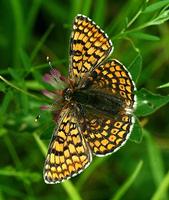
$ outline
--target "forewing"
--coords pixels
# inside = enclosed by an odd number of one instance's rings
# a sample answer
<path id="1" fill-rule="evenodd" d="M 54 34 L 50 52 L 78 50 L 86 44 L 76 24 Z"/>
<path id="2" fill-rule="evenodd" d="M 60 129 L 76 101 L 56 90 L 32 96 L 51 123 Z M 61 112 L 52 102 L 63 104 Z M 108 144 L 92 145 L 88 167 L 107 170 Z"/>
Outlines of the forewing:
<path id="1" fill-rule="evenodd" d="M 85 83 L 84 88 L 90 91 L 99 93 L 101 94 L 105 94 L 110 97 L 112 96 L 112 102 L 114 101 L 113 99 L 119 100 L 121 106 L 114 109 L 115 110 L 114 114 L 108 114 L 111 113 L 111 109 L 107 115 L 91 108 L 90 109 L 85 107 L 83 108 L 84 110 L 86 123 L 84 134 L 94 154 L 99 156 L 108 154 L 113 152 L 119 149 L 126 141 L 131 133 L 134 122 L 133 112 L 136 106 L 136 97 L 134 93 L 136 89 L 133 81 L 130 74 L 126 69 L 119 61 L 115 60 L 111 60 L 104 63 L 93 70 Z M 117 104 L 112 104 L 115 106 Z"/>
<path id="2" fill-rule="evenodd" d="M 72 109 L 68 108 L 63 110 L 62 111 L 58 127 L 55 131 L 50 144 L 45 163 L 44 170 L 44 179 L 46 183 L 58 183 L 74 176 L 83 171 L 90 163 L 92 159 L 92 158 L 89 147 L 86 143 L 85 139 L 83 138 L 76 114 L 75 109 L 71 108 Z"/>
<path id="3" fill-rule="evenodd" d="M 95 24 L 92 20 L 85 16 L 81 15 L 77 15 L 77 16 L 74 21 L 72 35 L 71 33 L 70 48 L 70 60 L 69 73 L 69 77 L 73 82 L 75 86 L 79 86 L 79 82 L 88 75 L 88 74 L 94 67 L 100 63 L 106 58 L 107 58 L 110 53 L 112 50 L 112 44 L 108 37 L 100 27 Z"/>

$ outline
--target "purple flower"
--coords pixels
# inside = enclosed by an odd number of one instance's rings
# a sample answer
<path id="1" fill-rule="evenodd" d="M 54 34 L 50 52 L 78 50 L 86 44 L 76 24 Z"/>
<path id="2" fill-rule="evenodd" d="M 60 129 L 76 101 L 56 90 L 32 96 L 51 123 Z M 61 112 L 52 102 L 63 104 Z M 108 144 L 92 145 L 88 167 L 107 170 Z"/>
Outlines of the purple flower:
<path id="1" fill-rule="evenodd" d="M 52 100 L 51 105 L 45 105 L 41 106 L 41 110 L 45 110 L 52 111 L 54 116 L 54 120 L 57 121 L 59 116 L 60 111 L 63 101 L 63 90 L 68 86 L 68 82 L 66 77 L 62 76 L 60 72 L 59 71 L 55 69 L 51 69 L 50 71 L 51 72 L 44 75 L 43 80 L 47 83 L 52 86 L 53 89 L 51 91 L 45 90 L 42 91 L 43 95 L 44 95 L 50 99 Z"/>
<path id="2" fill-rule="evenodd" d="M 50 74 L 45 74 L 43 78 L 44 81 L 49 84 L 54 88 L 57 90 L 60 89 L 62 90 L 66 88 L 67 84 L 67 79 L 65 77 L 61 76 L 60 72 L 59 71 L 55 69 L 51 69 L 50 72 Z"/>

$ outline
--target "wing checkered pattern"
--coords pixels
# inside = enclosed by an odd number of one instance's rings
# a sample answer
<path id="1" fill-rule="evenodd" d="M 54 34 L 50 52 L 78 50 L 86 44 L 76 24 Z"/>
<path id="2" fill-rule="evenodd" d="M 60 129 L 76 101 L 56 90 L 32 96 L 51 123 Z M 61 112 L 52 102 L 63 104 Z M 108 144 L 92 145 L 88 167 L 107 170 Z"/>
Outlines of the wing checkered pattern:
<path id="1" fill-rule="evenodd" d="M 72 81 L 73 79 L 74 84 L 76 87 L 80 87 L 80 82 L 94 67 L 100 63 L 106 58 L 108 57 L 112 50 L 112 44 L 108 37 L 104 32 L 104 31 L 99 28 L 92 20 L 87 17 L 82 15 L 78 15 L 75 19 L 74 21 L 70 44 L 70 58 L 69 77 Z"/>
<path id="2" fill-rule="evenodd" d="M 74 108 L 70 108 L 64 109 L 62 110 L 60 120 L 58 124 L 58 127 L 54 132 L 49 148 L 44 168 L 44 179 L 46 183 L 58 183 L 70 178 L 71 177 L 76 175 L 83 171 L 90 163 L 92 159 L 91 153 L 88 145 L 82 135 L 80 127 L 78 123 L 77 115 L 75 115 L 75 111 Z"/>

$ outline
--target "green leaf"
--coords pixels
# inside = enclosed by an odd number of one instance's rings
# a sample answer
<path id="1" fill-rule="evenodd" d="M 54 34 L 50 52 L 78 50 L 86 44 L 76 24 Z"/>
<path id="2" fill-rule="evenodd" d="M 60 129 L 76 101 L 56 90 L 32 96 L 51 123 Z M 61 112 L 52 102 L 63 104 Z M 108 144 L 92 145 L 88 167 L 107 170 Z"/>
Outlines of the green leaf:
<path id="1" fill-rule="evenodd" d="M 157 17 L 153 20 L 148 23 L 150 25 L 148 26 L 155 25 L 159 25 L 167 21 L 168 19 L 169 21 L 169 10 L 165 10 L 167 11 L 164 11 Z"/>
<path id="2" fill-rule="evenodd" d="M 149 34 L 141 32 L 134 32 L 130 34 L 127 34 L 131 36 L 132 37 L 136 37 L 134 38 L 141 39 L 151 41 L 156 41 L 160 40 L 160 38 L 156 36 Z"/>
<path id="3" fill-rule="evenodd" d="M 169 0 L 162 0 L 164 1 L 160 1 L 150 5 L 151 6 L 146 7 L 146 9 L 142 12 L 144 13 L 148 13 L 153 12 L 157 10 L 161 9 L 168 4 L 169 4 Z"/>
<path id="4" fill-rule="evenodd" d="M 135 58 L 129 66 L 128 68 L 132 76 L 134 82 L 136 82 L 138 79 L 140 75 L 142 67 L 142 57 L 140 53 L 138 52 L 137 56 Z"/>
<path id="5" fill-rule="evenodd" d="M 137 117 L 135 120 L 136 120 L 132 131 L 131 135 L 129 139 L 133 142 L 137 143 L 141 143 L 143 136 L 142 132 L 142 128 L 140 124 L 139 125 L 139 121 Z"/>
<path id="6" fill-rule="evenodd" d="M 134 182 L 138 175 L 143 165 L 143 161 L 141 160 L 138 164 L 135 169 L 131 175 L 119 189 L 116 193 L 111 199 L 112 200 L 118 200 L 122 199 L 122 198 L 125 194 L 127 191 L 131 186 Z"/>
<path id="7" fill-rule="evenodd" d="M 8 68 L 8 71 L 10 75 L 11 75 L 13 79 L 19 82 L 20 82 L 21 79 L 22 81 L 22 76 L 23 74 L 21 69 L 12 68 Z"/>
<path id="8" fill-rule="evenodd" d="M 34 71 L 33 74 L 35 80 L 39 82 L 42 82 L 43 85 L 42 79 L 43 81 L 43 78 L 39 71 L 37 70 L 38 71 Z"/>
<path id="9" fill-rule="evenodd" d="M 136 116 L 145 116 L 149 115 L 153 113 L 161 107 L 165 105 L 169 102 L 169 96 L 162 96 L 158 94 L 155 94 L 143 88 L 139 91 L 137 93 L 137 108 L 135 112 Z"/>

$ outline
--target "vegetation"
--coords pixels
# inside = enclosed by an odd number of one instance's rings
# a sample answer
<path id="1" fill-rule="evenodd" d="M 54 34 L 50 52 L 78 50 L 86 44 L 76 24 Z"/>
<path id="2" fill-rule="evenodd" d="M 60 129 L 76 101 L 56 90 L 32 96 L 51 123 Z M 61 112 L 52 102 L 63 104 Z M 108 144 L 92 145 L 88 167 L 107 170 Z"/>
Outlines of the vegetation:
<path id="1" fill-rule="evenodd" d="M 20 0 L 0 1 L 0 55 L 1 59 L 0 66 L 0 153 L 0 200 L 26 199 L 30 200 L 39 199 L 48 200 L 52 199 L 87 200 L 99 200 L 140 199 L 165 200 L 169 199 L 169 119 L 167 110 L 169 101 L 168 90 L 169 84 L 168 80 L 169 50 L 169 28 L 167 20 L 169 19 L 169 0 L 144 0 L 138 1 L 132 0 L 122 1 L 100 0 L 95 1 L 89 0 L 77 0 L 67 1 L 51 0 L 47 1 L 37 0 L 24 1 Z M 47 103 L 40 91 L 47 87 L 42 80 L 44 73 L 49 71 L 49 66 L 46 57 L 50 57 L 53 66 L 60 70 L 66 76 L 68 72 L 68 55 L 69 41 L 73 18 L 79 13 L 86 15 L 93 19 L 110 37 L 115 47 L 112 56 L 122 62 L 129 69 L 137 86 L 138 105 L 135 114 L 137 119 L 130 140 L 117 152 L 109 156 L 101 158 L 95 158 L 91 165 L 82 174 L 63 183 L 55 185 L 46 185 L 43 180 L 42 173 L 47 146 L 55 125 L 50 112 L 40 112 L 40 106 Z M 40 113 L 40 118 L 35 120 Z"/>

